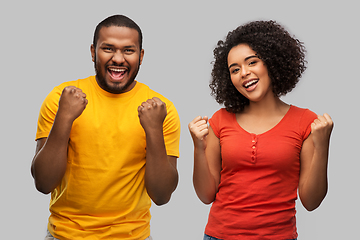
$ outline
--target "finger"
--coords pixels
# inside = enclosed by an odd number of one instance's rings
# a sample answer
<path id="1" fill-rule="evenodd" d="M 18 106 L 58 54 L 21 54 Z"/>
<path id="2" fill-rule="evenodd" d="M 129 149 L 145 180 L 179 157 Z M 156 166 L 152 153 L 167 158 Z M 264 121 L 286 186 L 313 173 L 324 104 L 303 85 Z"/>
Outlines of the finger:
<path id="1" fill-rule="evenodd" d="M 82 91 L 81 89 L 79 93 L 81 97 L 86 98 L 86 94 L 83 92 Z"/>
<path id="2" fill-rule="evenodd" d="M 190 124 L 193 125 L 200 120 L 201 120 L 201 116 L 198 116 L 194 118 L 189 124 L 190 126 Z"/>
<path id="3" fill-rule="evenodd" d="M 199 126 L 203 125 L 199 122 L 201 121 L 201 117 L 199 116 L 197 117 L 188 124 L 188 127 L 191 132 L 196 132 L 199 127 Z"/>
<path id="4" fill-rule="evenodd" d="M 311 125 L 311 130 L 312 132 L 319 129 L 322 125 L 320 120 L 319 119 L 315 119 Z"/>
<path id="5" fill-rule="evenodd" d="M 320 115 L 316 116 L 319 118 L 316 118 L 322 122 L 325 122 L 326 120 L 324 116 Z"/>
<path id="6" fill-rule="evenodd" d="M 160 99 L 156 97 L 153 97 L 152 99 L 154 103 L 153 105 L 154 107 L 158 106 L 166 108 L 166 103 L 164 102 Z"/>
<path id="7" fill-rule="evenodd" d="M 201 140 L 207 139 L 206 138 L 208 134 L 208 132 L 204 132 L 196 137 Z"/>
<path id="8" fill-rule="evenodd" d="M 67 86 L 64 88 L 68 90 L 77 89 L 75 88 L 77 87 L 73 86 L 69 85 L 71 86 Z"/>
<path id="9" fill-rule="evenodd" d="M 74 86 L 69 86 L 68 88 L 70 93 L 74 95 L 75 96 L 84 97 L 85 99 L 86 95 L 81 89 L 77 88 Z"/>
<path id="10" fill-rule="evenodd" d="M 140 112 L 144 110 L 144 107 L 142 103 L 139 107 L 138 105 L 138 112 Z"/>
<path id="11" fill-rule="evenodd" d="M 163 101 L 160 100 L 162 99 L 156 98 L 158 97 L 153 97 L 152 100 L 158 103 Z"/>
<path id="12" fill-rule="evenodd" d="M 208 125 L 207 124 L 203 124 L 203 125 L 198 126 L 198 130 L 201 132 L 204 131 L 208 131 Z"/>
<path id="13" fill-rule="evenodd" d="M 150 99 L 146 100 L 146 103 L 151 106 L 151 105 L 155 107 L 156 105 L 156 101 L 153 100 L 153 99 Z"/>
<path id="14" fill-rule="evenodd" d="M 208 117 L 206 116 L 205 116 L 204 115 L 203 120 L 205 120 L 207 124 L 208 121 Z"/>
<path id="15" fill-rule="evenodd" d="M 333 124 L 332 118 L 331 118 L 329 114 L 325 113 L 324 113 L 323 117 L 325 118 L 328 123 Z"/>
<path id="16" fill-rule="evenodd" d="M 69 87 L 68 86 L 67 91 L 68 89 L 71 94 L 75 94 L 76 92 L 76 88 L 74 87 Z"/>
<path id="17" fill-rule="evenodd" d="M 145 109 L 150 109 L 152 105 L 151 106 L 151 102 L 147 102 L 150 100 L 146 100 L 148 101 L 142 103 L 141 106 Z"/>
<path id="18" fill-rule="evenodd" d="M 207 127 L 208 126 L 206 121 L 202 119 L 200 120 L 194 124 L 199 127 L 200 126 L 206 126 Z"/>
<path id="19" fill-rule="evenodd" d="M 198 138 L 202 138 L 202 136 L 207 135 L 209 130 L 208 129 L 208 125 L 206 123 L 199 125 L 197 124 L 189 125 L 189 129 L 191 133 L 195 134 L 197 137 Z"/>

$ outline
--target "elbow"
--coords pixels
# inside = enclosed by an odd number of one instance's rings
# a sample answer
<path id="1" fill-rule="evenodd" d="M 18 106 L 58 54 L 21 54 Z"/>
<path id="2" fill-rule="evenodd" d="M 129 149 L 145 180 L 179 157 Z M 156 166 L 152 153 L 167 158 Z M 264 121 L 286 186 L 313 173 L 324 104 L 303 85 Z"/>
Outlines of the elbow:
<path id="1" fill-rule="evenodd" d="M 209 205 L 214 201 L 208 200 L 204 200 L 200 199 L 204 204 Z"/>
<path id="2" fill-rule="evenodd" d="M 212 196 L 208 196 L 200 195 L 198 192 L 197 195 L 201 202 L 202 202 L 207 205 L 212 204 L 215 199 L 216 198 Z"/>
<path id="3" fill-rule="evenodd" d="M 307 211 L 311 212 L 317 209 L 321 204 L 326 195 L 326 193 L 322 196 L 318 196 L 318 198 L 312 199 L 311 200 L 309 199 L 308 201 L 302 200 L 302 203 L 304 207 Z"/>
<path id="4" fill-rule="evenodd" d="M 50 193 L 51 193 L 52 189 L 48 188 L 47 187 L 42 185 L 43 184 L 39 184 L 35 179 L 35 186 L 38 191 L 46 195 Z"/>
<path id="5" fill-rule="evenodd" d="M 171 197 L 172 194 L 175 189 L 171 190 L 163 191 L 155 191 L 156 189 L 149 190 L 149 188 L 147 188 L 147 192 L 152 201 L 158 206 L 164 205 L 168 203 L 170 201 Z"/>
<path id="6" fill-rule="evenodd" d="M 162 197 L 151 197 L 152 201 L 158 206 L 161 206 L 166 204 L 170 201 L 171 197 L 171 194 L 170 196 Z"/>
<path id="7" fill-rule="evenodd" d="M 320 206 L 321 202 L 317 204 L 303 204 L 303 205 L 307 211 L 311 212 L 318 208 Z"/>
<path id="8" fill-rule="evenodd" d="M 31 173 L 34 179 L 35 188 L 40 192 L 46 195 L 50 193 L 53 189 L 51 189 L 45 184 L 41 181 L 40 181 L 38 176 L 36 175 L 35 170 L 32 166 L 31 171 Z"/>
<path id="9" fill-rule="evenodd" d="M 217 191 L 211 192 L 203 191 L 205 190 L 196 186 L 198 185 L 194 184 L 195 191 L 197 196 L 201 202 L 207 205 L 211 204 L 215 200 L 216 192 Z"/>
<path id="10" fill-rule="evenodd" d="M 315 210 L 319 205 L 318 206 L 314 205 L 306 205 L 304 204 L 305 209 L 309 212 L 311 212 Z"/>
<path id="11" fill-rule="evenodd" d="M 147 192 L 153 202 L 158 206 L 164 205 L 168 203 L 170 201 L 172 193 L 175 191 L 177 184 L 177 182 L 175 183 L 171 189 L 169 189 L 161 191 L 154 191 L 154 189 L 151 191 L 148 190 L 148 188 L 147 188 Z"/>
<path id="12" fill-rule="evenodd" d="M 164 186 L 156 186 L 152 185 L 147 182 L 145 182 L 146 189 L 149 196 L 154 203 L 158 206 L 164 205 L 168 203 L 170 201 L 172 193 L 175 191 L 178 183 L 178 178 L 176 178 L 171 184 Z"/>
<path id="13" fill-rule="evenodd" d="M 56 185 L 54 186 L 49 183 L 49 181 L 42 178 L 33 172 L 33 175 L 35 187 L 37 190 L 38 191 L 46 195 L 50 193 L 55 189 Z"/>

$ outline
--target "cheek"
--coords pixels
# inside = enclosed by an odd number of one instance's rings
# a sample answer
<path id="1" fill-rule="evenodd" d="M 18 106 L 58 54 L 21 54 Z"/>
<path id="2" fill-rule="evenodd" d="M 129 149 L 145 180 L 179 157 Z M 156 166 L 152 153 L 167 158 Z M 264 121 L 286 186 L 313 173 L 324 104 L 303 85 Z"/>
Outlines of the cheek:
<path id="1" fill-rule="evenodd" d="M 240 90 L 241 86 L 241 84 L 239 80 L 236 76 L 231 76 L 230 78 L 232 83 L 238 91 Z"/>
<path id="2" fill-rule="evenodd" d="M 134 69 L 135 69 L 140 66 L 141 62 L 139 57 L 131 57 L 127 59 L 126 58 L 127 63 Z"/>

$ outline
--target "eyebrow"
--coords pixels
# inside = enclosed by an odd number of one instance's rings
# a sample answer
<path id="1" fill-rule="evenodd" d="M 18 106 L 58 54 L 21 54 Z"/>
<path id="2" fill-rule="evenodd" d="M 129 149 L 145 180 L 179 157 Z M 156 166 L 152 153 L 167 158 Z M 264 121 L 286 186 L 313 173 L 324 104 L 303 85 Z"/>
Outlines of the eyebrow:
<path id="1" fill-rule="evenodd" d="M 101 46 L 104 46 L 113 47 L 114 45 L 106 43 L 101 43 L 100 47 Z"/>
<path id="2" fill-rule="evenodd" d="M 100 46 L 115 47 L 115 45 L 107 43 L 102 43 Z M 124 46 L 124 48 L 136 48 L 136 45 L 127 45 L 129 46 Z"/>
<path id="3" fill-rule="evenodd" d="M 244 59 L 246 61 L 252 58 L 260 58 L 256 55 L 252 55 L 247 57 Z M 229 69 L 234 66 L 239 65 L 236 63 L 231 64 L 228 68 L 229 68 Z"/>

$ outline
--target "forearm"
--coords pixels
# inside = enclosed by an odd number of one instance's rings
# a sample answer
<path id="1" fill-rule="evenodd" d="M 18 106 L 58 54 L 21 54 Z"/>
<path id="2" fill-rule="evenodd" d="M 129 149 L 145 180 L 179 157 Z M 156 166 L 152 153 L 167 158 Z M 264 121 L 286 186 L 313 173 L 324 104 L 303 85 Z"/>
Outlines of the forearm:
<path id="1" fill-rule="evenodd" d="M 203 203 L 208 204 L 212 203 L 214 201 L 217 190 L 217 189 L 213 175 L 211 174 L 207 159 L 206 157 L 205 150 L 200 148 L 195 147 L 194 152 L 194 164 L 193 181 L 194 187 L 198 197 Z"/>
<path id="2" fill-rule="evenodd" d="M 60 116 L 56 116 L 53 126 L 45 143 L 40 150 L 36 154 L 33 160 L 31 169 L 35 182 L 36 187 L 41 193 L 47 194 L 51 192 L 60 182 L 66 170 L 67 160 L 67 151 L 69 138 L 72 122 L 65 119 Z"/>
<path id="3" fill-rule="evenodd" d="M 167 156 L 162 129 L 146 132 L 146 141 L 147 145 L 146 150 L 146 160 L 145 181 L 145 185 L 148 193 L 151 198 L 155 204 L 160 205 L 167 203 L 170 199 L 172 192 L 176 189 L 178 182 L 178 173 L 176 167 L 176 157 L 171 158 Z"/>
<path id="4" fill-rule="evenodd" d="M 314 149 L 313 157 L 311 162 L 310 171 L 308 177 L 299 189 L 299 194 L 302 202 L 305 208 L 309 211 L 315 210 L 321 203 L 325 197 L 327 193 L 328 187 L 327 168 L 328 164 L 328 148 L 323 148 L 321 149 Z"/>

